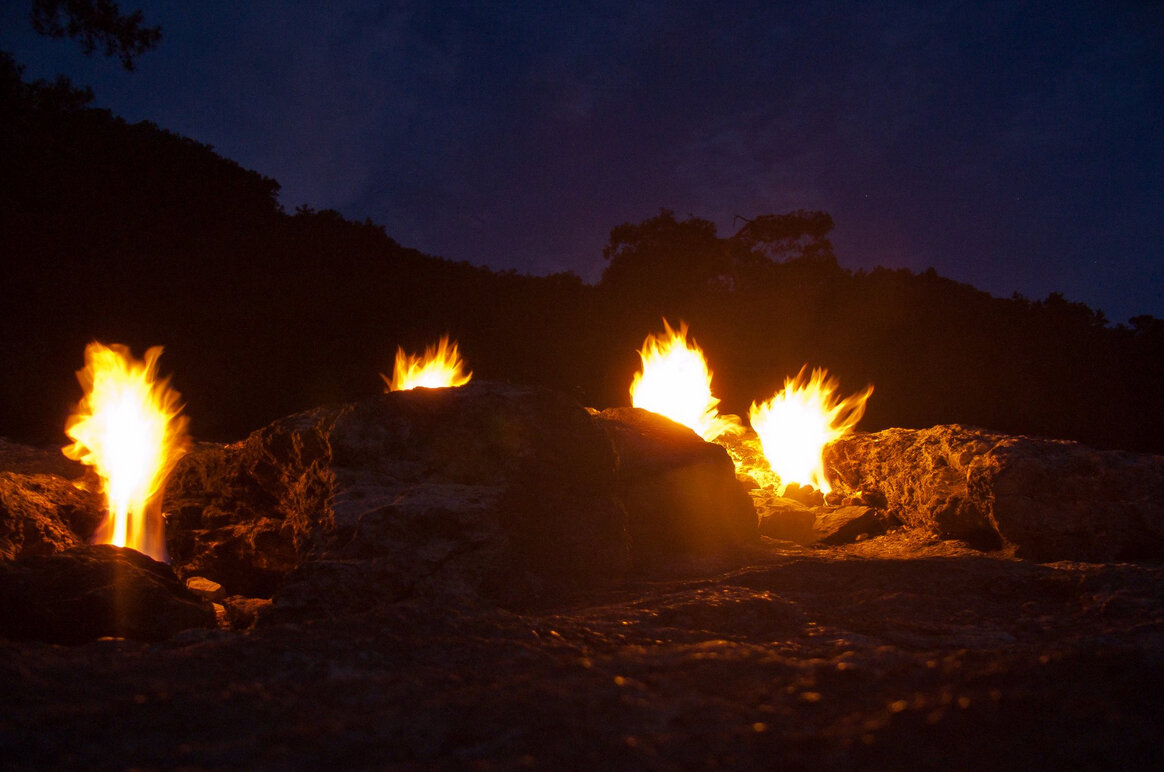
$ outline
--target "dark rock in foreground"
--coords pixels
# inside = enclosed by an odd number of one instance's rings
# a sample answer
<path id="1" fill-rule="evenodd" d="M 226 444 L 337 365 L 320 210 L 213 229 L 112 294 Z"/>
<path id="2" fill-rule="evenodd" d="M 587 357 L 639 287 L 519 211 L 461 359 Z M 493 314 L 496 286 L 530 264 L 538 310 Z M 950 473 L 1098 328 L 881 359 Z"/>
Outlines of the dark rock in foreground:
<path id="1" fill-rule="evenodd" d="M 1037 560 L 1109 560 L 1164 557 L 1164 457 L 1115 451 L 1099 451 L 1073 442 L 1003 435 L 952 424 L 924 430 L 893 429 L 843 438 L 826 451 L 826 463 L 846 491 L 878 491 L 886 497 L 890 512 L 908 526 L 933 532 L 944 538 L 957 538 L 984 548 L 1013 547 L 1017 555 Z"/>
<path id="2" fill-rule="evenodd" d="M 259 597 L 280 590 L 276 606 L 285 609 L 359 607 L 431 592 L 520 604 L 562 590 L 615 581 L 627 570 L 626 514 L 615 495 L 615 460 L 607 437 L 584 410 L 566 396 L 540 389 L 477 381 L 458 389 L 422 389 L 384 394 L 360 403 L 321 408 L 283 419 L 228 447 L 195 450 L 180 463 L 167 489 L 166 507 L 178 517 L 170 551 L 183 572 L 204 575 L 222 584 L 227 592 Z"/>
<path id="3" fill-rule="evenodd" d="M 191 630 L 162 645 L 106 641 L 70 648 L 0 640 L 0 747 L 8 766 L 20 769 L 94 768 L 279 769 L 693 769 L 920 770 L 974 768 L 1155 769 L 1164 725 L 1164 572 L 1159 565 L 1033 564 L 898 533 L 842 548 L 768 550 L 746 567 L 717 575 L 677 580 L 646 578 L 534 613 L 514 613 L 483 605 L 467 607 L 419 598 L 337 618 L 267 624 L 245 633 Z"/>
<path id="4" fill-rule="evenodd" d="M 421 389 L 380 395 L 360 403 L 322 407 L 282 419 L 231 445 L 199 444 L 180 461 L 169 481 L 164 504 L 169 552 L 181 577 L 203 577 L 221 585 L 222 597 L 277 598 L 276 611 L 294 614 L 334 613 L 397 601 L 420 594 L 493 602 L 514 607 L 621 581 L 631 566 L 679 554 L 720 555 L 757 540 L 756 515 L 725 451 L 662 417 L 631 408 L 594 417 L 569 397 L 542 389 L 478 381 L 458 389 Z M 56 475 L 0 473 L 0 557 L 55 553 L 82 544 L 101 518 L 100 500 Z M 30 472 L 61 463 L 58 454 L 4 444 L 0 461 Z"/>
<path id="5" fill-rule="evenodd" d="M 736 479 L 734 464 L 723 447 L 703 440 L 690 429 L 662 416 L 637 408 L 623 408 L 604 410 L 594 416 L 612 438 L 618 459 L 618 495 L 627 510 L 632 552 L 638 562 L 682 552 L 726 552 L 757 539 L 757 516 L 748 494 Z"/>
<path id="6" fill-rule="evenodd" d="M 553 523 L 543 526 L 546 544 L 514 542 L 511 533 L 533 533 L 524 520 L 507 521 L 501 500 L 539 506 L 506 486 L 541 492 L 591 437 L 596 469 L 567 474 L 566 487 L 599 480 L 604 496 L 578 504 L 620 503 L 618 467 L 633 454 L 617 455 L 599 422 L 536 396 L 537 409 L 504 404 L 453 422 L 442 397 L 421 393 L 295 415 L 231 447 L 203 446 L 192 454 L 170 496 L 171 551 L 185 555 L 184 577 L 206 576 L 190 584 L 221 603 L 217 629 L 188 628 L 157 643 L 109 639 L 67 647 L 0 636 L 0 755 L 11 768 L 368 769 L 556 768 L 615 769 L 942 769 L 967 767 L 1157 768 L 1164 722 L 1164 569 L 1156 562 L 1110 564 L 1063 561 L 1044 565 L 935 538 L 932 518 L 851 544 L 808 548 L 739 532 L 745 565 L 695 576 L 648 569 L 589 584 L 589 574 L 570 563 L 595 539 L 629 548 L 630 519 L 602 534 L 561 542 L 576 592 L 554 595 L 544 561 L 495 569 L 493 561 L 521 557 L 524 548 L 559 557 Z M 845 496 L 848 507 L 809 507 L 792 501 L 786 525 L 812 540 L 828 525 L 847 540 L 876 527 L 891 505 L 887 495 Z M 540 602 L 520 608 L 480 602 L 491 578 L 503 575 L 542 593 Z M 531 409 L 553 412 L 567 431 L 557 439 L 528 438 L 523 427 Z M 276 591 L 276 602 L 253 598 L 197 564 Z M 68 557 L 66 553 L 4 562 L 0 576 L 20 576 L 30 562 Z M 523 393 L 489 385 L 470 398 L 486 403 Z M 937 492 L 925 468 L 915 485 Z M 575 514 L 559 496 L 545 505 Z M 488 476 L 473 472 L 483 456 Z"/>
<path id="7" fill-rule="evenodd" d="M 0 637 L 63 644 L 78 644 L 104 637 L 121 637 L 147 641 L 162 641 L 186 629 L 215 626 L 215 614 L 211 605 L 186 590 L 169 567 L 133 550 L 106 545 L 77 546 L 52 555 L 35 555 L 0 563 Z"/>
<path id="8" fill-rule="evenodd" d="M 360 403 L 320 408 L 277 421 L 234 445 L 198 447 L 180 462 L 167 488 L 166 509 L 172 513 L 169 551 L 182 574 L 205 576 L 223 585 L 226 594 L 276 597 L 276 610 L 336 610 L 340 607 L 364 607 L 432 593 L 519 606 L 574 591 L 620 582 L 630 566 L 648 556 L 681 552 L 718 553 L 756 539 L 756 516 L 723 448 L 704 442 L 687 429 L 643 411 L 614 411 L 595 418 L 570 398 L 542 389 L 475 381 L 457 389 L 422 389 L 384 394 Z"/>

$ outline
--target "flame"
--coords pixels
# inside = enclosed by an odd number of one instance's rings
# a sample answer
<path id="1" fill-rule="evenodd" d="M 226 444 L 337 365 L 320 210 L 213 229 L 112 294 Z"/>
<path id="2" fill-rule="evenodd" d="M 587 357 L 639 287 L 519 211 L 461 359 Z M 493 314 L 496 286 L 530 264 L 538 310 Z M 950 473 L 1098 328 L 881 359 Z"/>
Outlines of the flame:
<path id="1" fill-rule="evenodd" d="M 827 377 L 827 370 L 816 368 L 806 380 L 807 364 L 794 379 L 786 379 L 784 388 L 769 401 L 760 405 L 753 403 L 749 415 L 751 426 L 759 437 L 765 455 L 773 471 L 780 479 L 779 494 L 791 483 L 810 484 L 826 495 L 832 490 L 823 467 L 823 450 L 830 443 L 849 433 L 864 414 L 866 403 L 873 391 L 872 385 L 842 400 L 836 397 L 837 381 Z"/>
<path id="2" fill-rule="evenodd" d="M 720 401 L 711 394 L 711 373 L 701 350 L 692 339 L 689 345 L 686 339 L 688 326 L 681 321 L 678 332 L 672 328 L 664 318 L 665 334 L 647 336 L 639 353 L 642 361 L 642 370 L 635 374 L 630 390 L 633 405 L 665 416 L 692 429 L 707 442 L 723 435 L 740 433 L 743 429 L 736 416 L 718 414 L 717 406 Z"/>
<path id="3" fill-rule="evenodd" d="M 442 337 L 436 345 L 427 347 L 423 357 L 409 355 L 401 347 L 397 349 L 393 375 L 391 379 L 381 374 L 387 386 L 387 391 L 409 390 L 419 387 L 434 388 L 462 386 L 469 382 L 472 372 L 463 372 L 464 364 L 459 355 L 457 343 L 450 343 L 447 335 Z"/>
<path id="4" fill-rule="evenodd" d="M 133 548 L 162 562 L 167 560 L 161 502 L 165 479 L 187 447 L 186 418 L 180 415 L 179 393 L 168 387 L 168 379 L 156 380 L 156 363 L 163 350 L 160 346 L 148 349 L 142 361 L 134 360 L 127 346 L 90 343 L 85 350 L 85 367 L 76 374 L 85 393 L 66 423 L 65 432 L 74 443 L 62 449 L 65 456 L 96 468 L 106 499 L 106 517 L 93 536 L 93 542 Z"/>

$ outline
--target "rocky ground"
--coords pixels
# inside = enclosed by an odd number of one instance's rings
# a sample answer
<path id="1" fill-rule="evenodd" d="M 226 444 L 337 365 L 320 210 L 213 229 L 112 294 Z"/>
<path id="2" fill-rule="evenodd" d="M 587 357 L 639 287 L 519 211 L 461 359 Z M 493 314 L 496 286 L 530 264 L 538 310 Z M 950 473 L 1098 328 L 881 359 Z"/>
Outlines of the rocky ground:
<path id="1" fill-rule="evenodd" d="M 611 480 L 588 424 L 535 395 L 534 422 L 575 426 L 569 443 L 530 441 L 513 396 L 477 390 L 483 416 L 510 415 L 498 435 L 517 463 L 497 463 L 482 477 L 469 465 L 425 463 L 476 440 L 471 455 L 497 459 L 497 447 L 461 402 L 453 436 L 439 420 L 444 405 L 419 396 L 375 407 L 377 425 L 409 428 L 368 438 L 366 409 L 306 414 L 233 445 L 196 450 L 167 495 L 175 572 L 187 580 L 196 572 L 220 582 L 218 622 L 157 635 L 105 637 L 69 645 L 45 642 L 9 626 L 0 643 L 0 755 L 6 768 L 261 769 L 500 768 L 1155 769 L 1164 756 L 1164 565 L 1157 556 L 1025 558 L 1004 524 L 1008 504 L 976 481 L 962 491 L 947 462 L 929 465 L 943 485 L 921 474 L 907 505 L 976 526 L 959 541 L 921 521 L 906 524 L 899 484 L 855 502 L 791 504 L 754 490 L 758 533 L 748 534 L 737 514 L 727 527 L 709 521 L 706 507 L 741 511 L 734 489 L 670 522 L 660 514 L 689 507 L 689 498 L 658 503 L 684 484 L 677 469 L 693 467 L 698 490 L 715 489 L 719 457 L 631 414 L 598 416 L 616 451 Z M 0 547 L 5 548 L 0 597 L 42 569 L 34 558 L 80 556 L 70 532 L 91 523 L 85 500 L 61 484 L 70 473 L 49 455 L 9 444 L 0 447 Z M 565 446 L 592 459 L 551 506 L 567 510 L 586 491 L 587 528 L 545 527 L 504 512 L 539 506 Z M 843 507 L 874 510 L 870 527 L 837 545 L 818 526 L 800 543 L 767 537 L 780 513 L 810 511 L 819 522 Z M 978 433 L 977 461 L 955 448 L 959 463 L 1000 476 L 1007 466 Z M 388 435 L 411 438 L 390 469 L 380 460 Z M 610 527 L 610 496 L 631 519 L 623 531 Z M 543 537 L 570 543 L 561 554 L 543 558 Z M 939 431 L 946 455 L 965 429 Z M 1115 552 L 1125 551 L 1131 527 L 1118 529 Z M 549 581 L 558 562 L 571 581 Z M 587 570 L 585 556 L 598 556 L 602 571 Z M 1079 541 L 1056 535 L 1052 551 Z M 982 528 L 997 529 L 986 550 Z M 268 581 L 270 601 L 253 591 Z M 920 432 L 913 447 L 936 443 Z"/>
<path id="2" fill-rule="evenodd" d="M 1037 564 L 889 535 L 861 547 L 793 548 L 766 544 L 745 567 L 698 578 L 635 577 L 619 588 L 528 613 L 409 600 L 364 613 L 262 625 L 248 631 L 191 630 L 158 644 L 106 639 L 78 646 L 3 642 L 0 744 L 8 768 L 508 768 L 525 766 L 574 769 L 771 768 L 882 769 L 1155 768 L 1160 759 L 1164 676 L 1164 571 L 1159 564 Z"/>

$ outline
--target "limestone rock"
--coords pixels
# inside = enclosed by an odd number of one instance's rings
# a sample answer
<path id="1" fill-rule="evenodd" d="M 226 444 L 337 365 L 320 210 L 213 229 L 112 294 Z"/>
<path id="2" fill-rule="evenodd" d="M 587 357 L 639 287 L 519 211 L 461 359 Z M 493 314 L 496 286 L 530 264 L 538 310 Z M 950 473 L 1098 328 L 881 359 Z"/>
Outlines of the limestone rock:
<path id="1" fill-rule="evenodd" d="M 185 629 L 215 626 L 214 607 L 186 590 L 169 567 L 133 550 L 106 545 L 76 546 L 53 555 L 33 555 L 0 564 L 0 636 L 20 640 L 36 640 L 61 644 L 75 644 L 110 636 L 160 642 Z"/>
<path id="2" fill-rule="evenodd" d="M 767 537 L 807 545 L 814 543 L 818 537 L 813 527 L 817 516 L 813 508 L 794 500 L 778 496 L 771 489 L 751 491 L 755 507 L 759 517 L 759 533 Z"/>
<path id="3" fill-rule="evenodd" d="M 757 515 L 743 484 L 737 480 L 733 462 L 723 447 L 703 440 L 691 430 L 664 417 L 639 408 L 613 408 L 596 414 L 595 419 L 612 437 L 618 458 L 618 492 L 627 512 L 632 549 L 637 560 L 672 552 L 713 552 L 732 548 L 756 540 L 758 533 Z"/>
<path id="4" fill-rule="evenodd" d="M 324 407 L 285 418 L 230 446 L 197 448 L 178 465 L 167 489 L 166 507 L 178 520 L 169 549 L 181 571 L 211 577 L 232 594 L 266 597 L 279 590 L 276 606 L 368 605 L 423 592 L 446 592 L 521 604 L 548 592 L 617 579 L 627 566 L 626 514 L 615 495 L 615 461 L 608 438 L 583 409 L 567 397 L 547 390 L 476 381 L 458 389 L 424 389 L 386 394 L 355 404 Z"/>
<path id="5" fill-rule="evenodd" d="M 811 485 L 795 483 L 789 483 L 784 491 L 783 497 L 793 500 L 810 507 L 819 507 L 825 505 L 825 496 L 818 490 Z"/>
<path id="6" fill-rule="evenodd" d="M 851 505 L 835 507 L 810 506 L 794 499 L 775 495 L 771 490 L 751 491 L 760 520 L 759 530 L 762 535 L 807 546 L 818 544 L 836 545 L 852 543 L 866 537 L 884 534 L 892 520 L 891 516 L 872 507 Z"/>
<path id="7" fill-rule="evenodd" d="M 1164 456 L 1097 450 L 1073 443 L 1007 436 L 992 449 L 988 462 L 970 476 L 970 491 L 989 506 L 991 522 L 1005 542 L 1020 546 L 1019 555 L 1039 560 L 1074 559 L 1101 561 L 1164 557 Z"/>
<path id="8" fill-rule="evenodd" d="M 818 542 L 831 545 L 852 543 L 862 537 L 879 535 L 887 531 L 887 519 L 876 509 L 866 506 L 844 506 L 835 508 L 823 508 L 819 510 L 813 527 L 814 534 Z"/>
<path id="9" fill-rule="evenodd" d="M 28 555 L 47 555 L 80 545 L 95 530 L 103 515 L 103 503 L 99 496 L 79 489 L 70 481 L 51 474 L 25 474 L 0 471 L 0 559 L 9 560 Z"/>
<path id="10" fill-rule="evenodd" d="M 194 576 L 187 578 L 184 583 L 187 588 L 196 595 L 211 601 L 220 601 L 225 595 L 222 586 L 218 583 L 204 577 Z"/>
<path id="11" fill-rule="evenodd" d="M 250 598 L 243 596 L 231 596 L 221 599 L 228 626 L 232 629 L 238 630 L 249 629 L 255 624 L 260 614 L 273 605 L 270 599 Z"/>
<path id="12" fill-rule="evenodd" d="M 1164 556 L 1164 457 L 1115 451 L 1100 451 L 1072 442 L 1004 435 L 951 424 L 923 430 L 892 429 L 844 438 L 826 449 L 826 463 L 843 489 L 884 495 L 889 512 L 910 527 L 932 531 L 943 538 L 958 538 L 982 548 L 1013 547 L 1018 556 L 1041 560 L 1084 560 L 1101 561 Z"/>

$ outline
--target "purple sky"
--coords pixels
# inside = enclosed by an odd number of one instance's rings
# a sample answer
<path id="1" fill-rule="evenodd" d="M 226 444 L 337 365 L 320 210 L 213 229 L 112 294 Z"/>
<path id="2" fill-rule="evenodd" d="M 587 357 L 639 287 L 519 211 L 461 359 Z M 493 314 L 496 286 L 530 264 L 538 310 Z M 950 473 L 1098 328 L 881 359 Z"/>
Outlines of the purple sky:
<path id="1" fill-rule="evenodd" d="M 219 153 L 280 182 L 287 210 L 302 204 L 380 223 L 399 242 L 442 257 L 533 273 L 572 270 L 591 282 L 602 272 L 601 249 L 613 225 L 650 218 L 662 207 L 716 221 L 722 235 L 733 233 L 733 218 L 808 208 L 832 213 L 837 256 L 843 266 L 928 268 L 1004 297 L 1018 291 L 1037 300 L 1056 290 L 1121 322 L 1136 314 L 1164 315 L 1164 3 L 1145 0 L 1029 2 L 545 2 L 252 2 L 120 0 L 164 28 L 161 45 L 128 74 L 113 60 L 83 57 L 75 43 L 36 37 L 26 19 L 30 2 L 11 0 L 0 11 L 0 43 L 36 78 L 64 74 L 95 89 L 98 104 L 130 120 L 145 119 L 215 147 Z"/>

